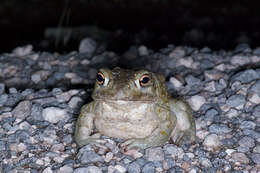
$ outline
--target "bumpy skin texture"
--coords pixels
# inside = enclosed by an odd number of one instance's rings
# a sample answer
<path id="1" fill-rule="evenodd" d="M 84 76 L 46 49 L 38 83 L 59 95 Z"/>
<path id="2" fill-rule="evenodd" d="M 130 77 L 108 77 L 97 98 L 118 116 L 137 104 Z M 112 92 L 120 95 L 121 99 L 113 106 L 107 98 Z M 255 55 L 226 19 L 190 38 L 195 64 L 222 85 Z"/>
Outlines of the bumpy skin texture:
<path id="1" fill-rule="evenodd" d="M 165 144 L 171 137 L 174 143 L 179 144 L 190 139 L 192 143 L 195 139 L 195 123 L 190 106 L 184 101 L 171 98 L 166 89 L 164 77 L 145 70 L 141 70 L 137 71 L 127 70 L 117 67 L 112 70 L 106 69 L 100 69 L 99 73 L 105 79 L 101 82 L 97 80 L 92 96 L 94 101 L 82 107 L 81 112 L 78 118 L 76 126 L 75 139 L 78 145 L 81 146 L 91 143 L 99 143 L 100 139 L 90 136 L 95 128 L 102 134 L 112 137 L 126 139 L 126 141 L 120 145 L 127 150 L 133 148 L 140 148 L 144 149 L 153 146 L 157 146 Z M 145 80 L 141 80 L 145 77 L 147 77 Z"/>

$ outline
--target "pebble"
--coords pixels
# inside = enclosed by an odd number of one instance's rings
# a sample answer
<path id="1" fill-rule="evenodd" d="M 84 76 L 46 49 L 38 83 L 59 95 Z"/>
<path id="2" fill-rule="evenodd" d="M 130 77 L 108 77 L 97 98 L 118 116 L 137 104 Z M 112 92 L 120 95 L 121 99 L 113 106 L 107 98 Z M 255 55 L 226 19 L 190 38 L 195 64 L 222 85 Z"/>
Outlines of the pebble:
<path id="1" fill-rule="evenodd" d="M 256 117 L 260 117 L 260 105 L 259 105 L 255 107 L 253 111 L 253 115 Z"/>
<path id="2" fill-rule="evenodd" d="M 250 89 L 250 91 L 251 91 L 258 94 L 260 97 L 260 80 L 257 80 L 255 84 L 254 83 Z"/>
<path id="3" fill-rule="evenodd" d="M 232 78 L 235 80 L 237 80 L 244 84 L 247 83 L 248 83 L 255 80 L 260 78 L 260 73 L 258 73 L 254 70 L 251 69 L 247 70 L 246 70 L 237 74 Z"/>
<path id="4" fill-rule="evenodd" d="M 260 164 L 260 154 L 258 153 L 253 153 L 251 157 L 251 158 L 255 164 Z"/>
<path id="5" fill-rule="evenodd" d="M 146 46 L 142 45 L 143 46 L 138 47 L 138 52 L 140 56 L 145 56 L 149 55 L 149 52 Z"/>
<path id="6" fill-rule="evenodd" d="M 156 148 L 152 147 L 153 148 L 149 148 L 146 150 L 145 157 L 146 157 L 148 161 L 160 161 L 164 160 L 164 154 L 163 150 L 159 147 Z"/>
<path id="7" fill-rule="evenodd" d="M 142 173 L 155 173 L 155 167 L 153 163 L 151 162 L 147 162 L 149 163 L 145 164 L 142 170 Z"/>
<path id="8" fill-rule="evenodd" d="M 127 171 L 130 173 L 140 173 L 141 171 L 141 169 L 140 165 L 135 162 L 131 162 L 133 163 L 129 164 L 128 168 L 127 166 Z"/>
<path id="9" fill-rule="evenodd" d="M 224 124 L 212 124 L 209 128 L 209 130 L 211 133 L 222 134 L 228 133 L 232 131 L 233 130 L 229 128 Z"/>
<path id="10" fill-rule="evenodd" d="M 89 167 L 84 167 L 75 169 L 74 172 L 75 173 L 102 173 L 101 169 L 96 166 L 87 166 Z"/>
<path id="11" fill-rule="evenodd" d="M 258 146 L 254 147 L 253 152 L 256 153 L 260 153 L 260 145 L 256 145 Z"/>
<path id="12" fill-rule="evenodd" d="M 243 121 L 239 127 L 242 129 L 255 129 L 256 125 L 254 122 L 250 121 Z"/>
<path id="13" fill-rule="evenodd" d="M 63 165 L 65 166 L 60 167 L 58 171 L 56 172 L 59 173 L 73 173 L 73 168 L 67 165 Z"/>
<path id="14" fill-rule="evenodd" d="M 97 44 L 93 39 L 89 38 L 83 38 L 85 39 L 81 40 L 79 47 L 79 52 L 82 53 L 88 53 L 92 55 L 96 49 L 97 48 Z"/>
<path id="15" fill-rule="evenodd" d="M 128 170 L 126 168 L 120 165 L 116 165 L 115 168 L 118 172 L 123 173 L 124 173 Z"/>
<path id="16" fill-rule="evenodd" d="M 99 162 L 103 163 L 104 161 L 103 157 L 99 156 L 99 155 L 92 151 L 87 151 L 85 152 L 84 152 L 80 158 L 80 162 L 84 164 L 93 163 Z"/>
<path id="17" fill-rule="evenodd" d="M 4 93 L 5 91 L 5 84 L 4 83 L 0 83 L 0 95 Z"/>
<path id="18" fill-rule="evenodd" d="M 43 109 L 43 114 L 42 112 L 43 119 L 51 123 L 56 123 L 61 120 L 63 120 L 68 117 L 68 115 L 66 111 L 66 110 L 55 107 L 50 107 Z"/>
<path id="19" fill-rule="evenodd" d="M 243 164 L 248 164 L 249 162 L 249 160 L 247 156 L 243 153 L 234 152 L 230 155 L 232 155 L 232 159 L 236 162 L 239 162 Z"/>
<path id="20" fill-rule="evenodd" d="M 171 144 L 166 144 L 168 145 L 165 145 L 163 149 L 164 149 L 166 154 L 169 154 L 173 156 L 174 157 L 181 158 L 179 159 L 183 158 L 184 153 L 183 149 Z"/>
<path id="21" fill-rule="evenodd" d="M 16 106 L 12 112 L 12 115 L 17 118 L 23 119 L 27 117 L 29 114 L 30 116 L 32 105 L 30 101 L 23 101 L 21 102 Z"/>
<path id="22" fill-rule="evenodd" d="M 232 96 L 228 98 L 226 102 L 228 106 L 233 107 L 245 106 L 243 105 L 246 103 L 245 96 L 241 95 L 232 95 Z"/>
<path id="23" fill-rule="evenodd" d="M 206 147 L 210 149 L 215 149 L 219 147 L 220 147 L 220 141 L 218 135 L 214 134 L 209 134 L 211 135 L 206 136 L 205 140 L 203 141 L 203 145 Z"/>
<path id="24" fill-rule="evenodd" d="M 194 111 L 198 111 L 201 107 L 206 101 L 204 97 L 198 95 L 194 95 L 196 96 L 192 96 L 189 100 L 188 98 L 188 101 Z"/>

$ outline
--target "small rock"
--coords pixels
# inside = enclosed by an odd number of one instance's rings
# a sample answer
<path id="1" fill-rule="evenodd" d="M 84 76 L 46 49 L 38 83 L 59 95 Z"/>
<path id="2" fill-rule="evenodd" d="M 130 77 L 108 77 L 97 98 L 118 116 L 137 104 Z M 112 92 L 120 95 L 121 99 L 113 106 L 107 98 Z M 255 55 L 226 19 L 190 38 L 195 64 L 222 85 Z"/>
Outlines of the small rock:
<path id="1" fill-rule="evenodd" d="M 33 46 L 31 45 L 25 45 L 27 46 L 19 47 L 18 47 L 13 50 L 13 54 L 15 54 L 17 56 L 21 57 L 27 55 L 28 55 L 32 52 L 33 48 Z"/>
<path id="2" fill-rule="evenodd" d="M 123 173 L 125 173 L 127 171 L 126 168 L 120 165 L 116 165 L 115 168 L 118 172 Z"/>
<path id="3" fill-rule="evenodd" d="M 23 101 L 19 103 L 12 112 L 12 115 L 17 118 L 23 119 L 27 117 L 29 114 L 30 116 L 31 110 L 32 105 L 30 101 Z"/>
<path id="4" fill-rule="evenodd" d="M 87 167 L 79 168 L 75 169 L 74 173 L 102 173 L 101 169 L 95 166 L 89 166 Z"/>
<path id="5" fill-rule="evenodd" d="M 87 151 L 83 153 L 80 158 L 80 162 L 83 164 L 85 164 L 99 162 L 103 163 L 104 161 L 103 157 L 99 156 L 99 155 L 92 151 Z"/>
<path id="6" fill-rule="evenodd" d="M 59 173 L 73 173 L 73 168 L 67 165 L 63 165 L 65 166 L 60 167 L 58 171 L 56 172 Z"/>
<path id="7" fill-rule="evenodd" d="M 230 61 L 232 65 L 244 65 L 249 63 L 250 61 L 248 57 L 246 56 L 236 55 L 232 57 Z"/>
<path id="8" fill-rule="evenodd" d="M 256 153 L 260 153 L 260 145 L 256 145 L 258 146 L 254 147 L 253 152 Z"/>
<path id="9" fill-rule="evenodd" d="M 76 96 L 75 96 L 71 98 L 68 104 L 71 108 L 75 109 L 76 108 L 82 103 L 83 103 L 83 101 L 80 97 Z"/>
<path id="10" fill-rule="evenodd" d="M 245 96 L 241 95 L 232 95 L 232 96 L 228 98 L 226 102 L 228 106 L 233 107 L 245 106 L 243 105 L 246 103 Z"/>
<path id="11" fill-rule="evenodd" d="M 0 97 L 0 106 L 3 106 L 6 102 L 8 99 L 8 95 L 6 94 L 1 94 Z"/>
<path id="12" fill-rule="evenodd" d="M 142 170 L 142 173 L 155 173 L 155 167 L 153 163 L 151 162 L 147 162 L 149 163 L 145 164 Z"/>
<path id="13" fill-rule="evenodd" d="M 258 81 L 253 85 L 252 86 L 250 89 L 250 91 L 251 91 L 258 94 L 260 97 L 260 80 L 256 80 Z"/>
<path id="14" fill-rule="evenodd" d="M 255 140 L 253 138 L 246 136 L 245 136 L 239 140 L 239 145 L 243 147 L 247 147 L 251 148 L 255 146 Z"/>
<path id="15" fill-rule="evenodd" d="M 255 107 L 253 111 L 253 115 L 256 117 L 260 117 L 260 105 L 259 105 Z"/>
<path id="16" fill-rule="evenodd" d="M 253 94 L 249 93 L 248 98 L 249 101 L 256 104 L 260 104 L 260 96 L 256 93 L 251 93 Z"/>
<path id="17" fill-rule="evenodd" d="M 141 168 L 140 165 L 135 162 L 132 162 L 132 163 L 128 165 L 127 170 L 129 173 L 140 173 L 141 172 Z"/>
<path id="18" fill-rule="evenodd" d="M 249 160 L 247 156 L 243 153 L 234 152 L 230 155 L 232 155 L 232 159 L 236 162 L 239 162 L 243 164 L 248 164 L 249 162 Z"/>
<path id="19" fill-rule="evenodd" d="M 68 114 L 67 114 L 66 110 L 55 107 L 47 107 L 49 108 L 45 108 L 43 111 L 42 115 L 44 120 L 49 121 L 51 123 L 56 123 L 61 120 L 63 120 L 67 118 L 68 118 Z"/>
<path id="20" fill-rule="evenodd" d="M 164 155 L 163 150 L 159 147 L 156 148 L 152 147 L 153 148 L 149 148 L 146 150 L 145 157 L 146 157 L 148 161 L 160 161 L 164 160 Z"/>
<path id="21" fill-rule="evenodd" d="M 184 48 L 182 47 L 176 47 L 171 53 L 170 51 L 169 57 L 174 58 L 180 58 L 184 57 L 186 53 L 185 52 Z"/>
<path id="22" fill-rule="evenodd" d="M 173 156 L 174 157 L 176 157 L 180 159 L 183 158 L 184 152 L 182 148 L 176 146 L 171 144 L 166 144 L 168 145 L 165 145 L 163 149 L 164 149 L 166 154 L 169 154 Z"/>
<path id="23" fill-rule="evenodd" d="M 227 133 L 231 132 L 233 130 L 229 128 L 224 124 L 213 124 L 209 127 L 209 131 L 212 133 L 220 134 Z"/>
<path id="24" fill-rule="evenodd" d="M 201 107 L 206 101 L 204 97 L 197 95 L 193 96 L 188 100 L 188 101 L 191 106 L 193 110 L 198 111 Z"/>
<path id="25" fill-rule="evenodd" d="M 259 79 L 260 75 L 254 70 L 251 69 L 247 70 L 246 70 L 242 72 L 237 73 L 234 77 L 233 75 L 233 79 L 236 80 L 237 80 L 244 84 L 244 83 L 248 83 L 254 80 Z"/>
<path id="26" fill-rule="evenodd" d="M 204 167 L 212 167 L 212 165 L 209 159 L 207 158 L 202 158 L 204 157 L 200 158 L 199 159 L 200 164 Z"/>
<path id="27" fill-rule="evenodd" d="M 146 46 L 143 45 L 138 48 L 138 52 L 140 56 L 145 56 L 149 55 L 149 54 L 148 50 Z"/>
<path id="28" fill-rule="evenodd" d="M 53 173 L 52 169 L 49 167 L 48 167 L 44 169 L 42 173 Z"/>
<path id="29" fill-rule="evenodd" d="M 259 164 L 260 164 L 260 154 L 256 153 L 258 154 L 253 153 L 251 157 L 251 159 L 252 159 L 254 163 Z"/>
<path id="30" fill-rule="evenodd" d="M 256 125 L 254 122 L 250 121 L 243 121 L 240 126 L 241 129 L 255 129 Z"/>
<path id="31" fill-rule="evenodd" d="M 79 53 L 86 53 L 93 54 L 97 47 L 97 43 L 92 39 L 90 38 L 86 38 L 82 40 L 81 41 L 79 47 Z"/>
<path id="32" fill-rule="evenodd" d="M 184 85 L 180 82 L 182 81 L 180 81 L 174 77 L 171 77 L 169 81 L 171 82 L 169 83 L 172 83 L 174 87 L 174 88 L 178 88 Z"/>
<path id="33" fill-rule="evenodd" d="M 209 148 L 213 148 L 214 149 L 219 147 L 220 145 L 219 137 L 215 134 L 211 134 L 207 136 L 206 135 L 205 141 L 204 139 L 203 145 Z"/>
<path id="34" fill-rule="evenodd" d="M 0 83 L 0 95 L 4 93 L 5 91 L 5 84 L 4 83 Z"/>

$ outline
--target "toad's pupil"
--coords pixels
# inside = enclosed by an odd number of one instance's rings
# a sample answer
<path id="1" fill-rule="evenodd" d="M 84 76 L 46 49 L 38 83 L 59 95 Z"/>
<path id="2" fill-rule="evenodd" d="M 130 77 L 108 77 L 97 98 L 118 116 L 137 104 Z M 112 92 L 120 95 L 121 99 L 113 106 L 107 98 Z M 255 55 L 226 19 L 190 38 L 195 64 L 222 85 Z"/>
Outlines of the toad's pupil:
<path id="1" fill-rule="evenodd" d="M 144 77 L 141 82 L 144 84 L 148 83 L 149 82 L 149 78 L 148 77 Z"/>
<path id="2" fill-rule="evenodd" d="M 104 79 L 102 75 L 98 74 L 97 77 L 97 81 L 100 82 L 104 82 Z"/>

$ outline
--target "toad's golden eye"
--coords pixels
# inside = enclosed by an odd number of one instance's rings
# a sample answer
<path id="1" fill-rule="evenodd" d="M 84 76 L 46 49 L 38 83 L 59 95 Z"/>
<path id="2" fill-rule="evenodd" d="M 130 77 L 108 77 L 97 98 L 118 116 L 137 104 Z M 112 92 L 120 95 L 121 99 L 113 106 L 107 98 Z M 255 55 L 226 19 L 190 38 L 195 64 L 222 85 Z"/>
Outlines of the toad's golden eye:
<path id="1" fill-rule="evenodd" d="M 144 87 L 148 85 L 151 79 L 149 75 L 148 74 L 144 74 L 139 80 L 140 86 Z"/>
<path id="2" fill-rule="evenodd" d="M 98 72 L 97 75 L 96 80 L 99 85 L 104 85 L 105 79 L 104 74 L 102 72 Z"/>

